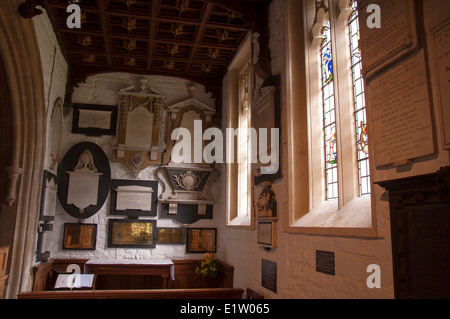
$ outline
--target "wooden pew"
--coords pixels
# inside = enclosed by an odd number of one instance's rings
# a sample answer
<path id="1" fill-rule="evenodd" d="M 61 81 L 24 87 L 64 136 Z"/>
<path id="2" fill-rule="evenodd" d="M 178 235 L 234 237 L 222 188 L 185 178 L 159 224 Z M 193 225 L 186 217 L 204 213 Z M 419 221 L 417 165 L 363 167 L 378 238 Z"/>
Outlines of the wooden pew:
<path id="1" fill-rule="evenodd" d="M 7 246 L 9 247 L 0 247 L 0 299 L 2 299 L 3 294 L 5 287 L 5 283 L 8 277 L 8 274 L 6 274 L 6 270 L 8 261 L 9 248 L 11 247 Z"/>
<path id="2" fill-rule="evenodd" d="M 41 291 L 23 292 L 18 294 L 18 299 L 242 299 L 244 291 L 243 289 L 231 288 L 213 288 L 211 289 L 165 289 L 143 290 L 113 290 L 65 291 Z"/>
<path id="3" fill-rule="evenodd" d="M 195 268 L 200 265 L 201 260 L 173 260 L 175 267 L 175 281 L 169 280 L 167 288 L 178 289 L 224 288 L 233 288 L 234 267 L 219 261 L 220 267 L 222 271 L 222 275 L 215 278 L 200 278 L 195 273 Z M 74 264 L 78 265 L 82 271 L 88 259 L 51 259 L 48 261 L 37 265 L 33 267 L 32 272 L 33 281 L 32 286 L 32 291 L 48 291 L 53 289 L 58 274 L 66 272 L 68 266 Z M 161 279 L 150 276 L 130 276 L 130 274 L 123 274 L 123 276 L 98 276 L 96 280 L 96 290 L 117 290 L 124 289 L 131 290 L 154 289 L 163 289 L 160 283 Z"/>

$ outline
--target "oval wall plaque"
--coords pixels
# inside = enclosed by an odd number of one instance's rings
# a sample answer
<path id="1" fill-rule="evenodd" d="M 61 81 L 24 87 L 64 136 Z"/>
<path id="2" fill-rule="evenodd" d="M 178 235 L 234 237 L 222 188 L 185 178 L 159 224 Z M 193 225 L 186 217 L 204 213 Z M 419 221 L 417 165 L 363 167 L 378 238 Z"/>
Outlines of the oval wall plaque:
<path id="1" fill-rule="evenodd" d="M 86 219 L 91 217 L 97 213 L 104 204 L 108 196 L 111 182 L 111 171 L 109 162 L 107 157 L 103 150 L 96 144 L 88 142 L 83 142 L 72 147 L 66 154 L 61 162 L 58 171 L 58 198 L 64 210 L 73 217 L 79 219 Z"/>

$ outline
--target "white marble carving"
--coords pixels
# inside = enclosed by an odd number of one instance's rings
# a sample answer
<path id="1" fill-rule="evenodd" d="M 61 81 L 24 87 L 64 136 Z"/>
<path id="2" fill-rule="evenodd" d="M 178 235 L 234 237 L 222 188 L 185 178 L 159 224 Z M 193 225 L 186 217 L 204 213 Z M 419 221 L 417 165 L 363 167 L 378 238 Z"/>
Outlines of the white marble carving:
<path id="1" fill-rule="evenodd" d="M 72 204 L 76 206 L 82 214 L 86 208 L 92 205 L 97 205 L 98 201 L 98 197 L 99 179 L 102 173 L 98 173 L 98 171 L 94 164 L 92 153 L 88 150 L 85 150 L 80 156 L 77 164 L 72 171 L 68 171 L 69 177 L 69 182 L 67 200 L 67 204 Z"/>

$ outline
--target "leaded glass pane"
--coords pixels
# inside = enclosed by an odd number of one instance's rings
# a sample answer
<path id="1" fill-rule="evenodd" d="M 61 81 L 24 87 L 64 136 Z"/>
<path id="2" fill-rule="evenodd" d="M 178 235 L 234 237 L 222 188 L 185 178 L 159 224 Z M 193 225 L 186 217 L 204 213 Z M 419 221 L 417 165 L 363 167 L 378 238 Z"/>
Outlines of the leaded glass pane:
<path id="1" fill-rule="evenodd" d="M 338 186 L 337 165 L 338 157 L 337 150 L 336 121 L 334 95 L 334 79 L 333 60 L 331 36 L 330 30 L 327 26 L 323 31 L 323 35 L 324 39 L 321 47 L 322 79 L 322 92 L 323 108 L 324 124 L 325 166 L 325 171 L 326 193 L 327 200 L 338 199 Z"/>
<path id="2" fill-rule="evenodd" d="M 370 186 L 369 154 L 367 127 L 367 122 L 365 106 L 364 81 L 362 74 L 361 52 L 359 45 L 360 36 L 359 27 L 359 22 L 357 9 L 357 1 L 352 1 L 352 5 L 353 13 L 350 18 L 349 22 L 350 48 L 352 67 L 355 111 L 354 112 L 356 132 L 357 158 L 359 173 L 360 195 L 367 195 L 371 193 Z"/>

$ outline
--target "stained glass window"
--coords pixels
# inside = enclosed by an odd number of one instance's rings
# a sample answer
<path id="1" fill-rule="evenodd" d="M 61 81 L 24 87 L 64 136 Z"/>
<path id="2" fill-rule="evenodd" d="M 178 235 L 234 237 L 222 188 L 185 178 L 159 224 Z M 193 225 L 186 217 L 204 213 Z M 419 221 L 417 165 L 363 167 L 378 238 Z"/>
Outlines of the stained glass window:
<path id="1" fill-rule="evenodd" d="M 359 43 L 360 37 L 358 13 L 356 9 L 357 7 L 357 1 L 352 1 L 352 6 L 353 12 L 349 20 L 350 49 L 353 80 L 354 112 L 356 132 L 357 159 L 359 175 L 360 196 L 371 194 L 370 183 L 369 156 L 367 126 L 366 108 L 364 90 L 364 81 L 362 73 L 361 53 Z"/>
<path id="2" fill-rule="evenodd" d="M 323 29 L 323 35 L 324 39 L 321 47 L 322 79 L 322 94 L 323 108 L 324 124 L 325 168 L 326 200 L 338 199 L 338 184 L 337 167 L 338 155 L 337 151 L 336 120 L 334 94 L 334 79 L 333 60 L 331 34 L 329 26 Z"/>

